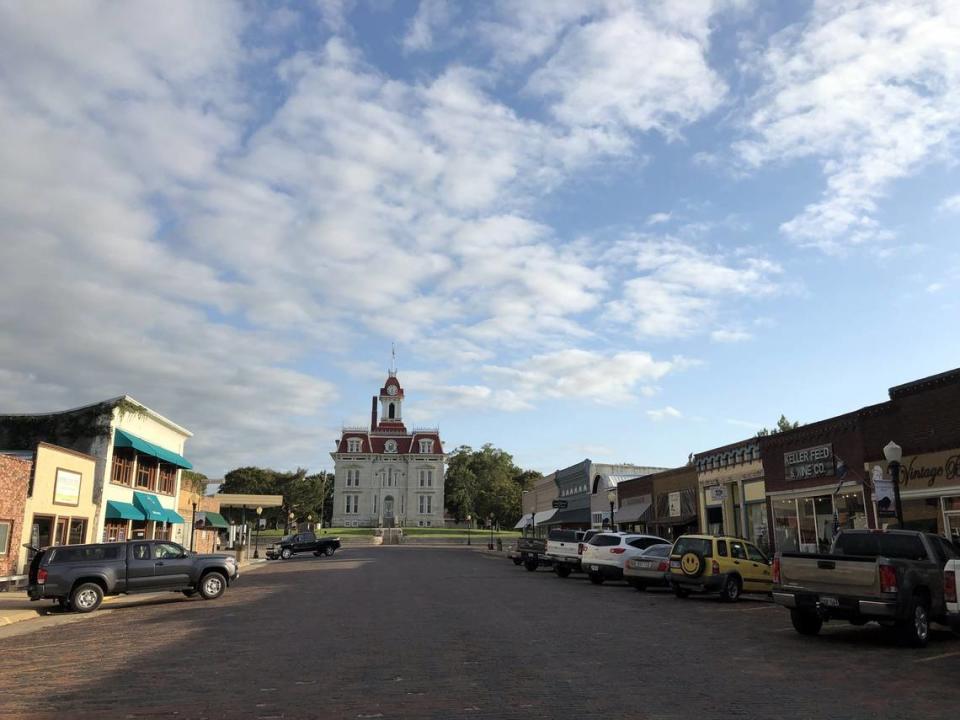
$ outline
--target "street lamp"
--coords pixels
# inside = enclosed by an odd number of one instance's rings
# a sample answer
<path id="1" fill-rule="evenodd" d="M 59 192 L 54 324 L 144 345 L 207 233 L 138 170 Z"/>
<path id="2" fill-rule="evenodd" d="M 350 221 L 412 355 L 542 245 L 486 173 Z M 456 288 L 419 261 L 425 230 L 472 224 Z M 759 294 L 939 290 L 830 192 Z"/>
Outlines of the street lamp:
<path id="1" fill-rule="evenodd" d="M 614 519 L 614 506 L 617 499 L 617 493 L 615 489 L 610 489 L 607 494 L 607 499 L 610 505 L 610 526 L 611 532 L 615 532 Z"/>
<path id="2" fill-rule="evenodd" d="M 468 537 L 468 541 L 467 543 L 469 547 L 471 544 L 471 535 L 472 517 L 469 513 L 466 518 L 468 525 L 467 532 Z"/>
<path id="3" fill-rule="evenodd" d="M 531 519 L 534 530 L 535 528 L 535 515 L 533 511 L 535 508 L 535 499 L 534 501 L 534 507 L 531 513 Z M 522 511 L 523 496 L 532 492 L 529 490 L 523 490 L 521 498 L 521 509 Z"/>
<path id="4" fill-rule="evenodd" d="M 902 448 L 892 441 L 883 448 L 884 455 L 890 468 L 894 490 L 894 496 L 896 513 L 899 527 L 903 530 L 904 524 L 900 488 L 900 462 L 902 458 Z"/>
<path id="5" fill-rule="evenodd" d="M 308 523 L 307 527 L 308 531 L 312 530 L 311 526 L 312 524 L 312 514 L 308 514 L 307 519 L 307 523 Z"/>
<path id="6" fill-rule="evenodd" d="M 260 524 L 260 517 L 263 511 L 263 507 L 259 506 L 256 508 L 257 522 L 257 529 L 255 543 L 254 559 L 259 559 L 259 546 Z"/>
<path id="7" fill-rule="evenodd" d="M 494 516 L 492 512 L 488 516 L 488 522 L 490 530 L 490 541 L 488 545 L 488 550 L 492 550 L 494 545 L 493 526 L 493 522 Z"/>

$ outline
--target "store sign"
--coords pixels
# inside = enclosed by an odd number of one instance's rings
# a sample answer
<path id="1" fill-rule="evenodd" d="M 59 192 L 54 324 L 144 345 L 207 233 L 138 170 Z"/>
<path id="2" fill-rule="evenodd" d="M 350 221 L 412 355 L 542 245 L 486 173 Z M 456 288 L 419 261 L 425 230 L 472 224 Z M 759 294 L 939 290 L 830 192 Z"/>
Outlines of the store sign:
<path id="1" fill-rule="evenodd" d="M 669 509 L 669 517 L 681 517 L 681 492 L 670 492 L 668 497 Z"/>
<path id="2" fill-rule="evenodd" d="M 708 488 L 708 502 L 722 502 L 726 499 L 727 491 L 726 486 L 720 485 Z"/>
<path id="3" fill-rule="evenodd" d="M 874 465 L 871 471 L 872 491 L 874 501 L 877 505 L 878 514 L 882 517 L 896 517 L 895 497 L 894 490 L 894 484 L 889 474 L 885 473 L 883 468 L 878 465 Z"/>
<path id="4" fill-rule="evenodd" d="M 81 474 L 76 472 L 63 469 L 58 469 L 56 474 L 54 494 L 54 503 L 59 504 L 79 506 L 81 479 Z"/>
<path id="5" fill-rule="evenodd" d="M 834 460 L 832 448 L 830 443 L 792 451 L 784 453 L 785 480 L 805 480 L 834 475 Z"/>
<path id="6" fill-rule="evenodd" d="M 901 461 L 900 478 L 900 485 L 902 490 L 918 490 L 943 487 L 955 487 L 960 485 L 960 450 L 956 449 L 914 456 L 904 456 Z M 888 465 L 884 460 L 878 463 L 868 463 L 866 468 L 875 473 L 873 468 L 878 467 L 880 471 L 889 481 L 890 475 Z"/>

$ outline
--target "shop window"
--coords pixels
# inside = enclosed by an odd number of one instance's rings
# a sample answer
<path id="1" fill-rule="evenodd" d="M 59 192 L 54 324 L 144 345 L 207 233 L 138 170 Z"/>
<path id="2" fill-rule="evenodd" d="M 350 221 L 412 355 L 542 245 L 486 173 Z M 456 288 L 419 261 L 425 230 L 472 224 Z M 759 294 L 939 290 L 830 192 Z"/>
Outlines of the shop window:
<path id="1" fill-rule="evenodd" d="M 135 486 L 138 488 L 151 490 L 155 487 L 157 466 L 156 462 L 142 456 L 137 463 L 137 468 Z"/>
<path id="2" fill-rule="evenodd" d="M 112 467 L 112 474 L 111 481 L 116 484 L 130 486 L 132 482 L 132 476 L 134 464 L 134 456 L 132 450 L 126 449 L 118 449 L 114 451 Z"/>
<path id="3" fill-rule="evenodd" d="M 127 523 L 124 521 L 106 521 L 104 528 L 104 542 L 124 542 L 127 538 Z"/>
<path id="4" fill-rule="evenodd" d="M 0 521 L 0 557 L 7 555 L 9 551 L 10 539 L 12 528 L 12 521 Z"/>
<path id="5" fill-rule="evenodd" d="M 939 498 L 920 498 L 918 499 L 903 499 L 902 504 L 904 522 L 902 526 L 906 529 L 940 535 L 944 534 Z M 894 525 L 897 519 L 891 518 L 889 522 Z M 885 520 L 881 516 L 881 521 Z"/>
<path id="6" fill-rule="evenodd" d="M 75 518 L 70 520 L 68 539 L 67 544 L 74 545 L 82 544 L 85 542 L 86 528 L 86 520 Z"/>
<path id="7" fill-rule="evenodd" d="M 796 501 L 792 499 L 776 499 L 772 501 L 774 520 L 775 543 L 778 550 L 789 552 L 798 552 L 800 543 L 797 514 Z"/>

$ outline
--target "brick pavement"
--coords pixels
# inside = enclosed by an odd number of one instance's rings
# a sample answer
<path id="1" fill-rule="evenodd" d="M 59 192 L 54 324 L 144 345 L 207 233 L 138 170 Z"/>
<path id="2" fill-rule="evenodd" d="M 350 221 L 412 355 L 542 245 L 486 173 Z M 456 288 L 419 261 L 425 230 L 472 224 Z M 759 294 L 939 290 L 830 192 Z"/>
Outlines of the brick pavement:
<path id="1" fill-rule="evenodd" d="M 960 695 L 955 679 L 960 663 L 960 642 L 947 632 L 935 632 L 929 648 L 919 651 L 898 649 L 878 627 L 829 626 L 818 639 L 795 635 L 784 610 L 756 600 L 729 607 L 706 598 L 681 601 L 664 592 L 639 593 L 622 585 L 595 586 L 576 576 L 562 581 L 544 569 L 531 574 L 503 559 L 463 549 L 371 547 L 346 549 L 332 559 L 298 558 L 249 574 L 219 601 L 183 600 L 106 611 L 93 620 L 40 629 L 17 639 L 18 653 L 0 653 L 0 716 L 138 717 L 329 718 L 605 718 L 925 718 L 952 717 Z"/>

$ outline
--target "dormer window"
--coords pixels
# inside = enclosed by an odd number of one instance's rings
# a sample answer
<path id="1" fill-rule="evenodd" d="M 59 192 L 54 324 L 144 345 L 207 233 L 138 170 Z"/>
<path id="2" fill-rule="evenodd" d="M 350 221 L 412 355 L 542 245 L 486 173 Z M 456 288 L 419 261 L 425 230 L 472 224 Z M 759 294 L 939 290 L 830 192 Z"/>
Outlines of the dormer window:
<path id="1" fill-rule="evenodd" d="M 395 440 L 388 440 L 385 444 L 385 453 L 397 453 L 397 444 Z"/>
<path id="2" fill-rule="evenodd" d="M 362 452 L 362 440 L 359 438 L 349 438 L 347 441 L 347 451 L 351 453 L 357 453 Z"/>
<path id="3" fill-rule="evenodd" d="M 429 439 L 424 440 L 420 440 L 419 443 L 420 453 L 429 454 L 433 452 L 433 440 Z"/>

